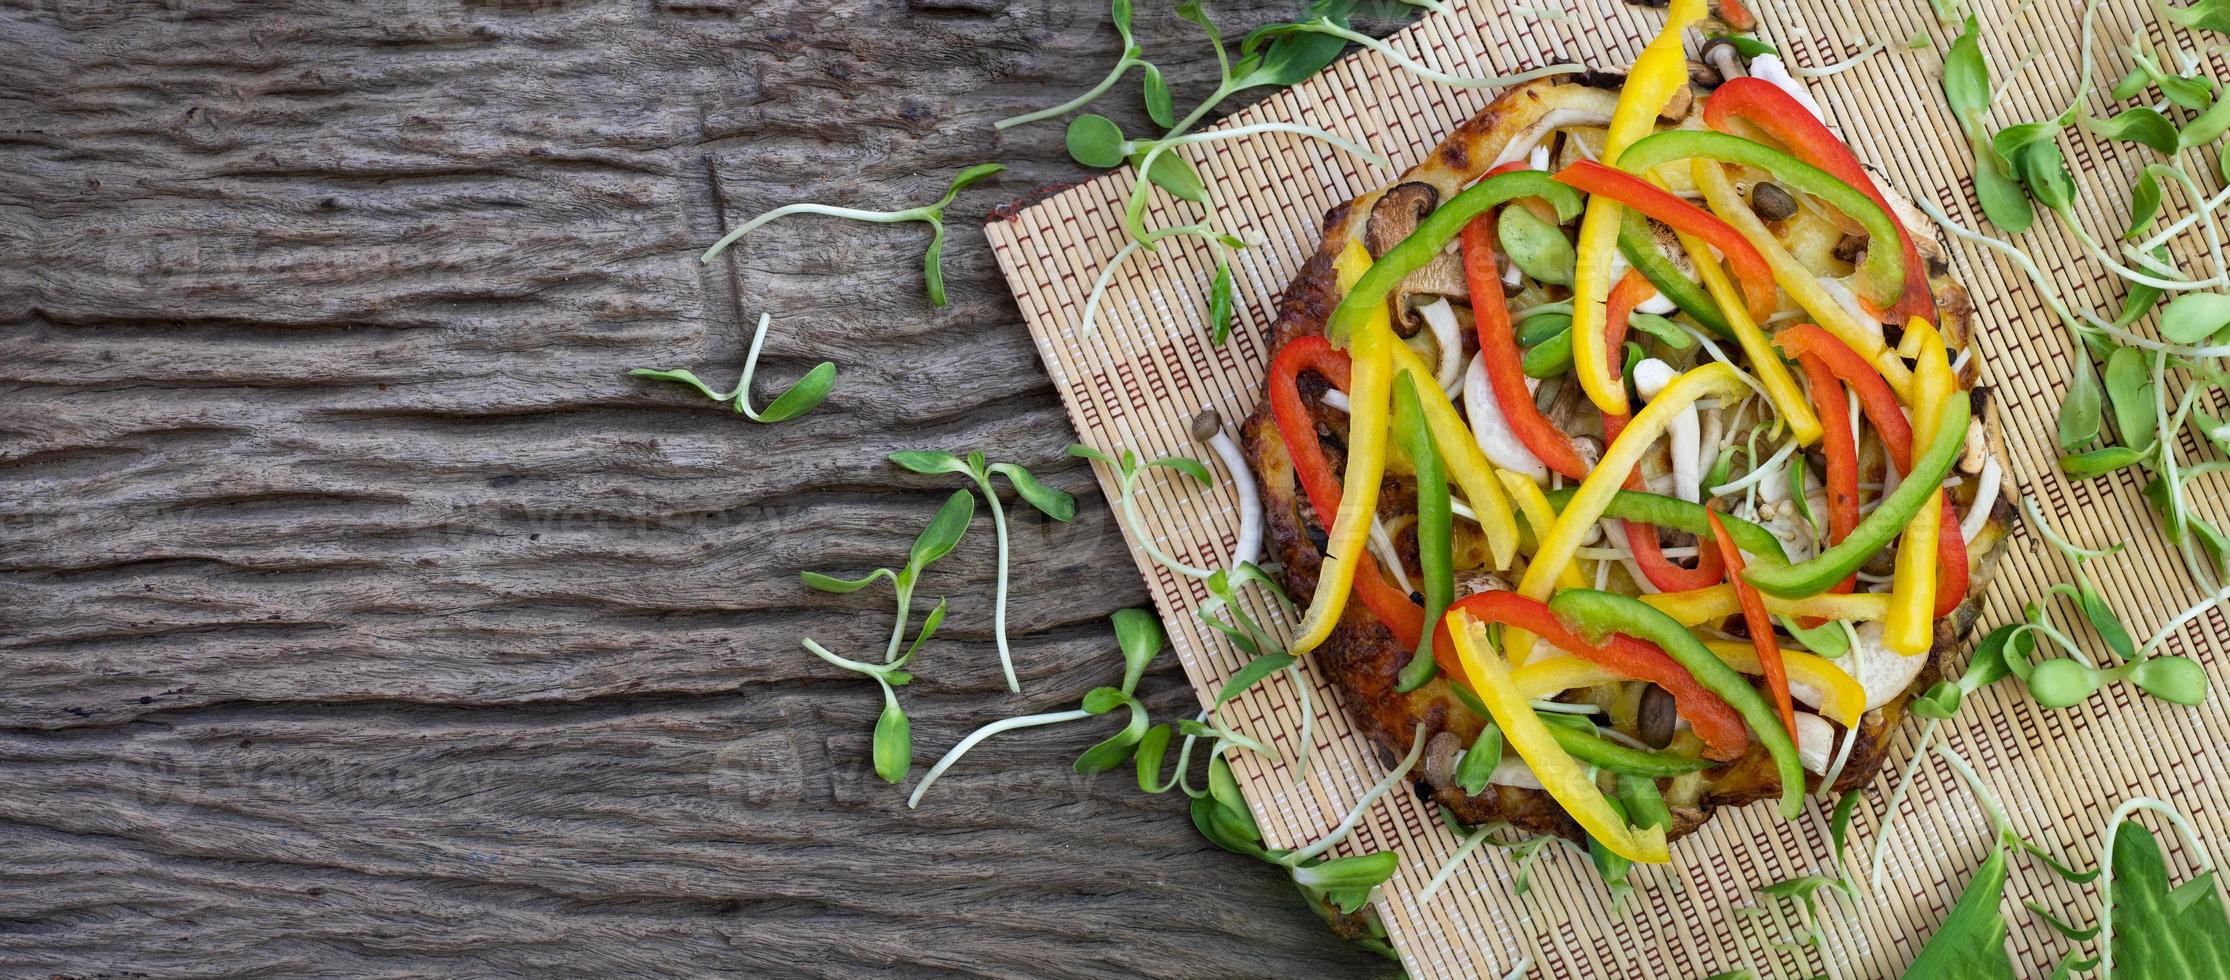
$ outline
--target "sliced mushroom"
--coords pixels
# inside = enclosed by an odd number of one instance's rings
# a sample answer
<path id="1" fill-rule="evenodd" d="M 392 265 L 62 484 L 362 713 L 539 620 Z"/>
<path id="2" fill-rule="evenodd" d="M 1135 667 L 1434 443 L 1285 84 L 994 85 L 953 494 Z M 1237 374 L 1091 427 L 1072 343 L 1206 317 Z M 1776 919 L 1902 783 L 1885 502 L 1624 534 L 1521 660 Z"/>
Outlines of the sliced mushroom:
<path id="1" fill-rule="evenodd" d="M 1748 76 L 1739 52 L 1731 42 L 1723 38 L 1714 37 L 1698 51 L 1701 59 L 1714 67 L 1723 81 Z"/>
<path id="2" fill-rule="evenodd" d="M 1427 325 L 1417 308 L 1443 298 L 1468 304 L 1468 291 L 1459 257 L 1444 250 L 1426 265 L 1411 273 L 1396 288 L 1396 331 L 1404 338 L 1413 337 Z M 1373 206 L 1365 230 L 1364 243 L 1375 259 L 1412 235 L 1421 220 L 1439 207 L 1440 193 L 1432 185 L 1420 182 L 1404 182 L 1387 191 Z"/>
<path id="3" fill-rule="evenodd" d="M 1659 118 L 1665 122 L 1676 123 L 1686 118 L 1695 104 L 1694 90 L 1688 86 L 1677 86 L 1660 109 Z"/>
<path id="4" fill-rule="evenodd" d="M 1866 236 L 1845 234 L 1837 243 L 1832 253 L 1838 260 L 1856 265 L 1863 256 L 1867 242 Z"/>
<path id="5" fill-rule="evenodd" d="M 1716 68 L 1703 61 L 1688 61 L 1688 73 L 1691 84 L 1708 90 L 1714 89 L 1725 81 Z"/>

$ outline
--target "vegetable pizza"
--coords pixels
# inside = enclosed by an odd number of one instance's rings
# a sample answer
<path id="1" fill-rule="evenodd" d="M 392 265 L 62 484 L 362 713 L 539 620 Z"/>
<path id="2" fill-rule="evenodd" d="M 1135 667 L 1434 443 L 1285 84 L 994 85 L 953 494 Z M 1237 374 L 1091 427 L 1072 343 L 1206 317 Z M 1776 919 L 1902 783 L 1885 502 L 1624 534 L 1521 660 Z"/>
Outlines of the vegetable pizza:
<path id="1" fill-rule="evenodd" d="M 1309 598 L 1292 651 L 1315 654 L 1365 731 L 1396 757 L 1425 740 L 1420 770 L 1430 796 L 1467 824 L 1502 822 L 1587 843 L 1603 861 L 1666 862 L 1669 843 L 1724 807 L 1771 799 L 1791 818 L 1808 792 L 1862 786 L 1879 770 L 1892 727 L 1974 622 L 1979 592 L 2013 516 L 1974 345 L 1975 311 L 1921 217 L 1833 133 L 1775 59 L 1714 50 L 1691 62 L 1679 37 L 1704 4 L 1678 0 L 1668 26 L 1624 75 L 1591 71 L 1508 89 L 1393 184 L 1333 209 L 1318 248 L 1280 300 L 1265 396 L 1240 433 L 1263 500 L 1266 541 L 1293 596 Z"/>

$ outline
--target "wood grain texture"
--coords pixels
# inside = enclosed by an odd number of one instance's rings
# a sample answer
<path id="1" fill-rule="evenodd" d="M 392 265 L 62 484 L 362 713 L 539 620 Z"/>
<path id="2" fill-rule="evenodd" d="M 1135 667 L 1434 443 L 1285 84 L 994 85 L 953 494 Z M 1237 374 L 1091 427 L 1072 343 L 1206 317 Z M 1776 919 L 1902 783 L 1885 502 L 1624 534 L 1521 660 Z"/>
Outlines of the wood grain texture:
<path id="1" fill-rule="evenodd" d="M 907 693 L 920 766 L 984 720 L 1072 704 L 1119 673 L 1104 616 L 1145 597 L 1088 471 L 1059 454 L 1072 434 L 976 227 L 993 205 L 1087 175 L 1065 159 L 1057 122 L 995 134 L 989 123 L 1088 87 L 1118 54 L 1101 5 L 1083 0 L 782 2 L 0 3 L 0 654 L 0 974 L 228 975 L 1317 976 L 1389 971 L 1332 939 L 1279 875 L 1200 840 L 1178 801 L 1066 768 L 1105 726 L 1043 730 L 987 744 L 914 811 L 866 763 L 875 689 L 802 653 L 798 637 L 869 651 L 889 629 L 883 593 L 823 597 L 796 584 L 806 567 L 853 573 L 896 560 L 952 482 L 897 472 L 881 456 L 900 447 L 978 448 L 1026 464 L 1083 500 L 1073 525 L 1016 514 L 1012 626 L 1025 695 L 1005 693 L 992 644 L 988 520 L 922 586 L 954 607 Z M 931 201 L 954 169 L 988 159 L 1013 168 L 953 206 L 948 309 L 921 296 L 923 228 L 785 219 L 708 268 L 694 256 L 730 222 L 801 198 L 878 209 Z M 760 370 L 768 391 L 825 358 L 841 364 L 834 396 L 806 419 L 760 428 L 673 387 L 626 378 L 628 367 L 688 367 L 726 386 L 760 310 L 776 318 Z M 1213 83 L 1206 45 L 1156 4 L 1139 34 L 1185 98 Z M 1158 716 L 1187 710 L 1194 695 L 1166 657 L 1144 685 Z M 1292 10 L 1284 0 L 1220 3 L 1232 32 Z M 1141 132 L 1133 74 L 1107 107 Z"/>

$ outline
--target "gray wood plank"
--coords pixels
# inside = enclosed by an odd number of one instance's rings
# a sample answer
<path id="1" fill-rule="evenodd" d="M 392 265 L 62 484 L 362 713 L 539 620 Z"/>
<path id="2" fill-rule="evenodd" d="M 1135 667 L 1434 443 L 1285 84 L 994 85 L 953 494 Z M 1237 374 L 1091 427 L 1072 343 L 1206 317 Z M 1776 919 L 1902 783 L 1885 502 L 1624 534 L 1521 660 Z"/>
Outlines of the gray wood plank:
<path id="1" fill-rule="evenodd" d="M 893 563 L 951 485 L 882 463 L 898 447 L 978 448 L 1026 464 L 1084 501 L 1072 526 L 1017 515 L 1011 624 L 1026 694 L 1005 693 L 990 636 L 991 537 L 987 520 L 922 586 L 954 604 L 907 694 L 921 765 L 985 720 L 1072 704 L 1119 673 L 1104 616 L 1144 597 L 1088 472 L 1059 454 L 1072 435 L 977 227 L 993 206 L 1088 174 L 1065 159 L 1058 122 L 994 133 L 993 119 L 1060 100 L 1094 82 L 1118 54 L 1103 6 L 1077 0 L 782 2 L 61 3 L 0 1 L 0 652 L 0 973 L 207 975 L 1315 976 L 1388 972 L 1332 938 L 1277 874 L 1201 841 L 1177 800 L 1067 770 L 1105 726 L 1042 730 L 987 744 L 913 812 L 866 762 L 876 691 L 799 650 L 803 634 L 841 650 L 872 650 L 889 628 L 882 593 L 833 598 L 802 589 L 795 572 Z M 799 199 L 885 209 L 933 200 L 953 170 L 990 159 L 1014 169 L 952 207 L 948 308 L 927 306 L 918 261 L 927 229 L 786 219 L 709 268 L 694 257 L 729 222 Z M 835 395 L 806 419 L 762 428 L 626 369 L 681 366 L 730 384 L 759 311 L 773 312 L 762 391 L 827 358 L 841 364 Z M 1139 34 L 1187 98 L 1213 84 L 1206 44 L 1159 4 L 1146 4 Z M 1157 715 L 1182 712 L 1192 696 L 1168 657 L 1145 685 Z M 1239 0 L 1218 10 L 1233 32 L 1292 10 L 1284 0 Z M 1134 132 L 1146 130 L 1132 75 L 1106 106 Z"/>

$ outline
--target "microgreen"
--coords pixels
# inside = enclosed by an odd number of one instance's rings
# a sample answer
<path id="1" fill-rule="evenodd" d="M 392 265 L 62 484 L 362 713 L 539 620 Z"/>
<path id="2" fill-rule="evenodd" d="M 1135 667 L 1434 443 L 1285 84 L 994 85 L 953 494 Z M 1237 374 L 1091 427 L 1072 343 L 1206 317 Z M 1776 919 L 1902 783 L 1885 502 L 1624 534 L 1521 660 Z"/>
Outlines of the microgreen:
<path id="1" fill-rule="evenodd" d="M 909 450 L 891 453 L 888 458 L 903 468 L 919 474 L 960 474 L 968 476 L 989 503 L 994 525 L 997 551 L 995 598 L 995 639 L 1002 670 L 1011 691 L 1021 692 L 1009 649 L 1006 626 L 1006 610 L 1009 587 L 1009 547 L 1004 507 L 991 479 L 995 475 L 1005 476 L 1021 498 L 1053 520 L 1065 522 L 1075 517 L 1075 500 L 1068 493 L 1045 485 L 1026 469 L 1014 463 L 988 464 L 982 452 L 970 452 L 964 457 L 942 451 Z"/>
<path id="2" fill-rule="evenodd" d="M 1992 99 L 1987 63 L 1980 47 L 1978 21 L 1972 14 L 1965 20 L 1965 29 L 1945 54 L 1943 86 L 1951 109 L 1967 137 L 1974 160 L 1973 174 L 1976 196 L 1986 216 L 1997 226 L 2016 233 L 2026 230 L 2033 221 L 2033 211 L 2010 162 L 1994 145 L 1983 119 Z"/>
<path id="3" fill-rule="evenodd" d="M 1168 124 L 1159 113 L 1170 113 L 1169 92 L 1160 70 L 1143 57 L 1144 51 L 1134 38 L 1132 30 L 1133 0 L 1112 0 L 1110 18 L 1123 44 L 1123 52 L 1113 67 L 1101 81 L 1069 101 L 1044 109 L 999 120 L 994 123 L 994 129 L 1003 130 L 1041 120 L 1059 117 L 1087 105 L 1111 90 L 1131 68 L 1138 67 L 1144 70 L 1144 98 L 1157 123 Z"/>
<path id="4" fill-rule="evenodd" d="M 941 599 L 925 620 L 914 642 L 900 653 L 911 617 L 913 591 L 928 566 L 957 547 L 974 512 L 974 497 L 968 490 L 960 490 L 951 495 L 915 540 L 903 569 L 878 568 L 856 579 L 842 579 L 812 570 L 800 573 L 804 584 L 817 590 L 837 594 L 856 592 L 879 580 L 891 581 L 896 597 L 897 615 L 882 664 L 858 661 L 836 655 L 811 638 L 801 640 L 805 649 L 834 666 L 870 677 L 879 684 L 885 704 L 874 730 L 873 759 L 876 772 L 889 783 L 902 781 L 911 763 L 911 729 L 893 689 L 909 682 L 912 676 L 902 669 L 943 621 L 947 603 Z"/>
<path id="5" fill-rule="evenodd" d="M 1503 755 L 1504 739 L 1498 726 L 1489 720 L 1483 727 L 1471 746 L 1462 756 L 1455 773 L 1456 784 L 1468 795 L 1477 795 L 1484 791 Z"/>
<path id="6" fill-rule="evenodd" d="M 2166 0 L 2153 0 L 2153 7 L 2163 19 L 2188 29 L 2204 29 L 2222 33 L 2230 33 L 2230 3 L 2225 0 L 2200 0 L 2187 6 L 2173 6 Z"/>
<path id="7" fill-rule="evenodd" d="M 935 763 L 909 796 L 908 807 L 917 807 L 930 786 L 963 756 L 987 738 L 1007 731 L 1066 723 L 1105 714 L 1121 706 L 1130 708 L 1129 723 L 1114 736 L 1088 749 L 1075 763 L 1076 772 L 1090 774 L 1106 771 L 1130 759 L 1132 750 L 1159 732 L 1155 761 L 1158 772 L 1159 750 L 1167 745 L 1167 728 L 1148 729 L 1144 706 L 1133 693 L 1147 666 L 1166 645 L 1166 635 L 1157 617 L 1143 609 L 1123 609 L 1110 617 L 1124 665 L 1119 687 L 1098 687 L 1087 693 L 1078 709 L 1004 719 L 987 724 L 964 738 Z M 1140 766 L 1141 787 L 1145 787 L 1145 766 Z"/>
<path id="8" fill-rule="evenodd" d="M 1187 577 L 1208 579 L 1215 570 L 1189 565 L 1170 556 L 1154 541 L 1137 509 L 1134 497 L 1141 474 L 1150 469 L 1161 468 L 1183 473 L 1204 484 L 1212 484 L 1215 478 L 1205 465 L 1196 459 L 1180 456 L 1165 456 L 1141 463 L 1133 452 L 1125 450 L 1117 458 L 1083 444 L 1073 444 L 1065 451 L 1072 456 L 1097 461 L 1114 469 L 1119 480 L 1116 507 L 1126 524 L 1135 530 L 1141 547 L 1157 562 Z"/>
<path id="9" fill-rule="evenodd" d="M 2139 143 L 2165 155 L 2177 152 L 2179 136 L 2177 127 L 2160 112 L 2148 106 L 2137 106 L 2124 109 L 2107 119 L 2087 116 L 2083 119 L 2084 127 L 2099 135 L 2110 139 Z"/>
<path id="10" fill-rule="evenodd" d="M 932 237 L 924 257 L 924 272 L 928 297 L 934 306 L 945 306 L 947 300 L 941 264 L 941 257 L 945 240 L 944 211 L 963 189 L 1006 169 L 1003 164 L 987 163 L 964 168 L 952 177 L 943 196 L 932 204 L 896 211 L 875 211 L 808 203 L 786 205 L 761 214 L 730 231 L 702 254 L 700 261 L 707 264 L 746 234 L 775 219 L 794 214 L 813 214 L 873 223 L 923 222 L 932 226 Z"/>
<path id="11" fill-rule="evenodd" d="M 2150 164 L 2145 168 L 2133 190 L 2128 227 L 2123 236 L 2126 240 L 2135 240 L 2152 223 L 2162 204 L 2162 191 L 2157 174 L 2159 169 L 2166 169 L 2158 164 Z"/>
<path id="12" fill-rule="evenodd" d="M 2155 655 L 2151 644 L 2141 648 L 2087 574 L 2086 563 L 2120 549 L 2086 549 L 2066 539 L 2045 519 L 2032 497 L 2023 500 L 2029 523 L 2067 559 L 2072 566 L 2074 582 L 2051 585 L 2040 602 L 2026 604 L 2023 621 L 1994 630 L 1980 646 L 1972 672 L 1988 673 L 1985 683 L 2009 672 L 2018 678 L 2036 704 L 2057 710 L 2079 704 L 2110 683 L 2127 680 L 2152 697 L 2178 704 L 2195 705 L 2205 700 L 2210 685 L 2204 671 L 2185 657 Z M 2067 598 L 2120 663 L 2102 667 L 2049 617 L 2050 601 L 2057 598 Z M 1961 686 L 1948 692 L 1940 683 L 1915 705 L 1915 713 L 1938 720 L 1956 710 L 1961 695 L 1972 691 L 1963 678 Z M 2039 636 L 2066 656 L 2032 662 Z M 1985 655 L 2003 660 L 2002 664 L 1984 660 Z"/>
<path id="13" fill-rule="evenodd" d="M 797 417 L 811 410 L 824 400 L 832 388 L 836 370 L 834 363 L 825 361 L 812 368 L 762 410 L 755 410 L 751 405 L 750 389 L 763 343 L 771 321 L 770 315 L 763 312 L 750 341 L 739 381 L 732 391 L 715 392 L 688 370 L 632 369 L 628 375 L 685 384 L 716 403 L 732 402 L 734 410 L 755 422 L 771 424 Z"/>

